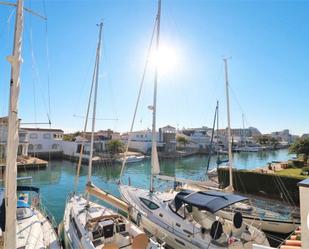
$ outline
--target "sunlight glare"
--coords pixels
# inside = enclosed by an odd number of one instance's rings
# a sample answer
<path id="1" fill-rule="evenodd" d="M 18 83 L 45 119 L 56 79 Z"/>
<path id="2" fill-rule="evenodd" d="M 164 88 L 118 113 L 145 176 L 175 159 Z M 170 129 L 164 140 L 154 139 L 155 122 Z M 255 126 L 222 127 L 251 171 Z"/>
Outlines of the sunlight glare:
<path id="1" fill-rule="evenodd" d="M 150 58 L 150 60 L 151 64 L 155 67 L 157 64 L 160 75 L 161 74 L 169 73 L 176 70 L 179 64 L 179 57 L 177 52 L 175 48 L 171 46 L 165 45 L 167 44 L 164 44 L 160 45 L 159 51 L 152 51 Z"/>

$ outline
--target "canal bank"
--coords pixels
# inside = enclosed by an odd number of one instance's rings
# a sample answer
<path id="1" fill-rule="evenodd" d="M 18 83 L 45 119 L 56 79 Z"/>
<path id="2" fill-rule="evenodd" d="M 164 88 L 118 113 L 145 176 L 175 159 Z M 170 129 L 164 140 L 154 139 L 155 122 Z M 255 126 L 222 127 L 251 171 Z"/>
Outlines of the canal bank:
<path id="1" fill-rule="evenodd" d="M 19 172 L 19 176 L 32 176 L 32 180 L 20 182 L 20 184 L 29 184 L 40 187 L 42 199 L 49 210 L 55 217 L 57 222 L 60 222 L 62 218 L 65 202 L 68 194 L 73 191 L 76 163 L 65 160 L 53 160 L 49 162 L 48 167 L 43 169 L 32 169 L 27 171 Z M 204 179 L 205 173 L 205 168 L 207 156 L 203 155 L 183 158 L 160 160 L 162 173 L 171 176 L 176 176 L 180 178 L 187 178 L 196 180 L 200 180 Z M 285 149 L 278 151 L 268 151 L 253 153 L 240 153 L 234 154 L 234 166 L 240 169 L 252 169 L 266 165 L 271 161 L 285 161 L 292 157 Z M 119 197 L 118 187 L 117 183 L 121 168 L 121 164 L 113 164 L 107 163 L 94 166 L 93 169 L 92 180 L 97 186 Z M 149 183 L 150 167 L 150 160 L 147 159 L 141 162 L 128 165 L 124 175 L 124 181 L 130 178 L 132 185 L 147 188 Z M 80 175 L 79 191 L 83 191 L 86 183 L 88 167 L 82 164 Z M 160 189 L 164 189 L 173 187 L 171 183 L 161 181 L 158 184 Z M 215 167 L 216 161 L 216 156 L 211 157 L 211 167 Z"/>

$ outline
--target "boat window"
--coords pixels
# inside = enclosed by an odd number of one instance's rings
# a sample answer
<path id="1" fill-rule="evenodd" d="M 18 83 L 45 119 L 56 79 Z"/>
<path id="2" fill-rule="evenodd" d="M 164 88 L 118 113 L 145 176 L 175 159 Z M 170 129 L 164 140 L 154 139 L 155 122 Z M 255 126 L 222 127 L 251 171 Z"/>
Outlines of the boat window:
<path id="1" fill-rule="evenodd" d="M 176 212 L 175 204 L 175 200 L 173 200 L 173 201 L 169 203 L 169 208 L 175 213 L 179 216 L 184 219 L 186 219 L 186 218 L 192 211 L 192 206 L 187 204 L 183 204 Z"/>
<path id="2" fill-rule="evenodd" d="M 159 208 L 159 206 L 153 202 L 149 200 L 144 198 L 140 198 L 140 199 L 144 205 L 148 207 L 149 209 L 154 210 Z"/>
<path id="3" fill-rule="evenodd" d="M 33 215 L 33 211 L 29 208 L 17 208 L 17 213 L 16 211 L 17 219 L 18 220 L 20 220 L 28 218 L 32 216 Z"/>

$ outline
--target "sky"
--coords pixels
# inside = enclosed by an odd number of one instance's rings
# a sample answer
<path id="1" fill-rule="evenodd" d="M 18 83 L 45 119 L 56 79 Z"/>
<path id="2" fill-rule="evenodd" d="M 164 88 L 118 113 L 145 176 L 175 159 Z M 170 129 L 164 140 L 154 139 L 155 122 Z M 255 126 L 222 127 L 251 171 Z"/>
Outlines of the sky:
<path id="1" fill-rule="evenodd" d="M 240 1 L 172 0 L 162 0 L 161 34 L 160 43 L 165 49 L 166 69 L 163 64 L 159 71 L 158 85 L 157 128 L 168 124 L 180 129 L 192 127 L 211 126 L 217 99 L 219 103 L 220 128 L 226 127 L 227 123 L 223 57 L 228 57 L 231 107 L 231 128 L 243 127 L 242 113 L 245 117 L 245 127 L 254 126 L 264 133 L 290 128 L 291 133 L 300 135 L 309 132 L 308 98 L 309 38 L 308 26 L 309 20 L 309 1 Z M 47 22 L 31 14 L 25 13 L 22 55 L 23 59 L 19 105 L 19 116 L 23 123 L 36 123 L 22 126 L 44 127 L 49 115 L 54 128 L 60 128 L 67 132 L 82 130 L 90 88 L 98 36 L 98 28 L 96 24 L 103 20 L 103 43 L 100 67 L 96 129 L 111 129 L 124 132 L 130 129 L 136 99 L 157 10 L 157 0 L 107 0 L 95 1 L 25 0 L 25 6 L 47 17 Z M 0 116 L 6 116 L 8 111 L 10 66 L 5 58 L 12 53 L 15 13 L 13 7 L 0 5 Z M 134 130 L 151 128 L 151 113 L 147 108 L 152 102 L 154 71 L 151 65 L 146 76 Z"/>

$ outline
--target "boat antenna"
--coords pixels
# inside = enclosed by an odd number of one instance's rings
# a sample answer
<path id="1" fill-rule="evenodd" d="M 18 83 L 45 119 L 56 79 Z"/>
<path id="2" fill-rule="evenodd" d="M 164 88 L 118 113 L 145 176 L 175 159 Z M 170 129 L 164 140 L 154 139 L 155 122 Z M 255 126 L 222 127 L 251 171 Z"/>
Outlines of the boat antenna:
<path id="1" fill-rule="evenodd" d="M 5 197 L 6 201 L 5 205 L 6 215 L 5 220 L 4 243 L 4 248 L 9 249 L 16 249 L 16 220 L 17 198 L 16 190 L 17 188 L 17 154 L 19 139 L 18 128 L 19 130 L 20 121 L 18 118 L 18 102 L 20 87 L 20 75 L 22 60 L 21 50 L 22 50 L 23 19 L 23 11 L 25 10 L 46 20 L 46 18 L 36 13 L 29 9 L 24 8 L 23 4 L 23 0 L 18 0 L 16 4 L 8 2 L 0 2 L 0 4 L 12 6 L 16 7 L 15 30 L 13 44 L 13 54 L 7 58 L 11 65 L 10 94 L 9 100 L 8 121 L 7 156 L 5 174 Z"/>
<path id="2" fill-rule="evenodd" d="M 217 100 L 215 111 L 213 123 L 212 132 L 210 144 L 208 157 L 207 160 L 206 175 L 208 174 L 208 170 L 209 170 L 210 163 L 212 152 L 213 141 L 215 129 L 216 120 L 218 111 L 218 102 Z"/>
<path id="3" fill-rule="evenodd" d="M 232 172 L 233 168 L 232 149 L 231 133 L 230 114 L 229 92 L 229 88 L 228 71 L 228 64 L 227 62 L 229 58 L 223 58 L 225 69 L 225 79 L 226 93 L 227 111 L 227 116 L 228 126 L 227 130 L 228 134 L 228 155 L 229 159 L 228 163 L 229 169 L 229 185 L 226 189 L 226 190 L 231 192 L 234 190 L 233 187 L 233 176 Z"/>
<path id="4" fill-rule="evenodd" d="M 151 163 L 151 167 L 150 188 L 150 192 L 154 192 L 154 176 L 160 173 L 158 156 L 157 152 L 156 129 L 156 122 L 157 100 L 157 92 L 158 70 L 158 65 L 159 61 L 157 60 L 155 65 L 154 86 L 153 104 L 152 109 L 153 113 L 152 128 L 152 146 Z M 159 0 L 158 3 L 157 22 L 156 45 L 156 49 L 157 57 L 159 57 L 160 34 L 160 30 L 161 8 L 161 0 Z"/>
<path id="5" fill-rule="evenodd" d="M 88 171 L 87 186 L 91 185 L 92 165 L 93 150 L 94 144 L 94 139 L 95 123 L 96 111 L 97 97 L 97 93 L 99 77 L 100 54 L 101 52 L 101 41 L 103 24 L 102 21 L 99 25 L 98 23 L 99 29 L 99 34 L 97 50 L 96 55 L 96 65 L 95 63 L 96 68 L 95 72 L 97 73 L 95 74 L 94 97 L 93 108 L 92 125 L 91 139 L 90 150 L 89 160 Z M 89 192 L 87 195 L 87 208 L 89 205 Z"/>

